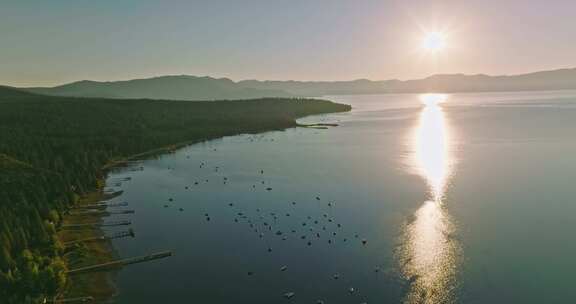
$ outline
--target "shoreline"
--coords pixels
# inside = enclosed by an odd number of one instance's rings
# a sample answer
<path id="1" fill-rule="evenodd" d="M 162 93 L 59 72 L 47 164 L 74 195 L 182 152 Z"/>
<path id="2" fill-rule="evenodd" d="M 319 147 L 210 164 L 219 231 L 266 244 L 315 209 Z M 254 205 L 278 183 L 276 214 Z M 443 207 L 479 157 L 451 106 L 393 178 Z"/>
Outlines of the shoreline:
<path id="1" fill-rule="evenodd" d="M 95 190 L 81 196 L 76 203 L 69 211 L 78 206 L 97 203 L 103 200 L 110 199 L 109 194 L 104 193 L 105 182 L 110 170 L 127 164 L 131 161 L 138 159 L 144 159 L 166 153 L 172 153 L 181 148 L 200 143 L 231 136 L 237 136 L 245 134 L 257 134 L 276 131 L 282 131 L 292 128 L 302 127 L 315 128 L 319 127 L 326 128 L 323 124 L 314 124 L 306 125 L 297 123 L 296 120 L 307 116 L 294 119 L 290 124 L 259 130 L 245 130 L 202 139 L 190 140 L 168 145 L 155 149 L 112 160 L 105 164 L 100 171 L 102 175 Z M 115 283 L 115 279 L 122 266 L 116 270 L 102 271 L 71 276 L 67 276 L 68 281 L 65 288 L 59 293 L 57 303 L 62 298 L 93 297 L 95 303 L 110 303 L 119 291 Z M 92 264 L 109 262 L 119 257 L 110 239 L 86 243 L 86 259 Z M 101 237 L 105 235 L 104 230 L 100 227 L 92 228 L 86 227 L 70 231 L 64 230 L 59 231 L 57 235 L 60 242 L 83 238 Z M 106 215 L 77 215 L 65 214 L 63 224 L 74 224 L 101 223 Z M 65 257 L 66 264 L 69 269 L 74 259 Z"/>
<path id="2" fill-rule="evenodd" d="M 104 303 L 112 299 L 117 293 L 117 289 L 114 282 L 117 271 L 96 272 L 72 276 L 67 276 L 67 284 L 60 294 L 60 298 L 67 298 L 92 297 L 96 303 Z M 82 243 L 82 245 L 73 246 L 70 252 L 66 253 L 64 258 L 68 268 L 78 267 L 79 265 L 103 263 L 117 258 L 117 253 L 109 239 L 95 241 Z M 67 230 L 63 229 L 58 232 L 58 239 L 63 243 L 74 240 L 91 238 L 104 237 L 106 232 L 100 227 L 84 227 Z M 114 197 L 103 193 L 105 179 L 101 179 L 97 189 L 80 197 L 75 206 L 80 206 L 97 203 L 104 200 Z M 63 224 L 76 224 L 103 223 L 105 215 L 76 215 L 68 214 L 64 217 Z"/>

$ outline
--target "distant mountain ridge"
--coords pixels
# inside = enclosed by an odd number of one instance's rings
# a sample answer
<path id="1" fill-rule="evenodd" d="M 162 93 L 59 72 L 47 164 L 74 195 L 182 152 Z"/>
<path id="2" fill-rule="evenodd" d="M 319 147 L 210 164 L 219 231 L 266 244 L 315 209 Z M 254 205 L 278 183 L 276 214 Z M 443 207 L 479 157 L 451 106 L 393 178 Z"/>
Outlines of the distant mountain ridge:
<path id="1" fill-rule="evenodd" d="M 282 90 L 298 95 L 313 97 L 314 96 L 362 94 L 413 93 L 440 92 L 444 93 L 465 92 L 514 91 L 559 90 L 576 89 L 576 68 L 571 68 L 508 76 L 471 75 L 459 74 L 438 74 L 423 79 L 400 81 L 402 80 L 393 80 L 373 81 L 364 79 L 349 81 L 338 81 L 334 82 L 324 81 L 313 82 L 301 81 L 268 81 L 248 80 L 238 82 L 242 86 L 260 89 L 264 88 Z"/>
<path id="2" fill-rule="evenodd" d="M 512 91 L 558 90 L 576 89 L 576 68 L 571 68 L 507 76 L 502 76 L 451 74 L 440 74 L 417 80 L 392 80 L 374 81 L 363 79 L 348 81 L 272 81 L 246 80 L 235 82 L 226 78 L 199 77 L 183 75 L 179 76 L 163 76 L 153 78 L 106 82 L 89 81 L 85 80 L 50 88 L 25 88 L 21 90 L 48 95 L 63 96 L 117 98 L 139 98 L 185 100 L 243 99 L 269 97 L 315 97 L 331 95 L 445 92 L 443 93 L 466 92 Z"/>
<path id="3" fill-rule="evenodd" d="M 3 98 L 11 98 L 28 97 L 36 95 L 30 92 L 20 89 L 12 87 L 6 86 L 1 86 L 0 84 L 0 100 L 1 102 Z"/>
<path id="4" fill-rule="evenodd" d="M 272 97 L 294 97 L 290 94 L 282 91 L 266 89 L 256 89 L 243 87 L 229 79 L 223 78 L 201 77 L 182 75 L 180 76 L 164 76 L 145 79 L 138 79 L 122 81 L 103 82 L 84 80 L 50 88 L 26 88 L 27 91 L 41 94 L 59 96 L 87 97 L 118 98 L 136 99 L 140 98 L 180 100 L 211 100 L 242 99 Z"/>

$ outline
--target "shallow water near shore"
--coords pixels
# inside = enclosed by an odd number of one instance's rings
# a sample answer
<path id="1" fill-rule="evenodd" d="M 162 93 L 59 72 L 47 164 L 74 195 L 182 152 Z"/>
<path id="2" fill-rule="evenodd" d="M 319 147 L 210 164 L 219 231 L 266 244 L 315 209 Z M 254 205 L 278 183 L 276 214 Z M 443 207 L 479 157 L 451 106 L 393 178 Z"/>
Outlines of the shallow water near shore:
<path id="1" fill-rule="evenodd" d="M 112 201 L 127 201 L 134 215 L 114 215 L 109 221 L 129 219 L 137 237 L 113 240 L 120 257 L 129 257 L 173 249 L 174 257 L 126 267 L 118 273 L 116 303 L 315 303 L 319 300 L 329 303 L 561 303 L 574 299 L 571 285 L 576 245 L 571 239 L 576 222 L 574 181 L 576 177 L 576 91 L 558 92 L 486 93 L 479 94 L 334 96 L 327 99 L 353 105 L 353 112 L 307 117 L 302 123 L 336 123 L 340 126 L 326 129 L 298 128 L 255 135 L 234 136 L 190 146 L 110 172 L 107 189 L 125 191 Z M 105 228 L 111 234 L 125 228 Z M 291 291 L 295 294 L 290 300 L 283 296 Z"/>

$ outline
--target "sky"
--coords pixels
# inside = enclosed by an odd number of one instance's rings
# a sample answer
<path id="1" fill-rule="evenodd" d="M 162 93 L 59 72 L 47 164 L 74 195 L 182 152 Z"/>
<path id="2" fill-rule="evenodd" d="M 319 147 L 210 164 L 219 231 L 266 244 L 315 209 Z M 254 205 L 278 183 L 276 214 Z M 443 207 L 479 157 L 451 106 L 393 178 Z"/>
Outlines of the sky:
<path id="1" fill-rule="evenodd" d="M 0 0 L 0 84 L 15 86 L 49 86 L 80 80 L 117 80 L 181 74 L 230 78 L 234 80 L 252 79 L 269 80 L 348 80 L 365 78 L 375 80 L 420 78 L 439 73 L 489 74 L 494 75 L 523 73 L 576 66 L 576 0 L 389 0 L 208 0 L 204 1 L 186 0 Z M 446 34 L 446 49 L 432 54 L 422 50 L 421 41 L 425 32 L 440 31 Z"/>

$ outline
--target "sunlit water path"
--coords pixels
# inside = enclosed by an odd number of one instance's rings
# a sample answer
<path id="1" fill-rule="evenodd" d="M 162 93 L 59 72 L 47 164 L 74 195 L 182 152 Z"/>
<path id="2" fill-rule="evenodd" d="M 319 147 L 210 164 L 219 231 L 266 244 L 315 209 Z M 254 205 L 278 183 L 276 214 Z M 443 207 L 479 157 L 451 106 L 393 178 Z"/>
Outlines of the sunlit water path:
<path id="1" fill-rule="evenodd" d="M 415 171 L 421 176 L 428 185 L 429 191 L 429 197 L 415 213 L 411 222 L 406 226 L 399 258 L 400 263 L 407 280 L 411 282 L 410 287 L 405 299 L 405 303 L 451 303 L 455 301 L 454 297 L 459 256 L 458 245 L 454 239 L 449 236 L 456 232 L 449 214 L 443 205 L 443 198 L 455 164 L 454 145 L 442 106 L 448 100 L 448 96 L 443 94 L 425 94 L 420 96 L 423 105 L 418 122 L 411 140 L 414 148 L 410 164 Z"/>
<path id="2" fill-rule="evenodd" d="M 109 220 L 131 219 L 136 238 L 113 241 L 121 258 L 167 249 L 175 251 L 172 258 L 124 268 L 117 277 L 119 293 L 115 303 L 318 303 L 543 303 L 565 303 L 573 294 L 572 280 L 576 245 L 571 240 L 576 221 L 575 191 L 576 167 L 572 157 L 576 154 L 576 92 L 558 92 L 431 95 L 334 96 L 330 99 L 354 105 L 353 112 L 305 118 L 310 122 L 337 122 L 341 126 L 324 130 L 298 129 L 254 135 L 241 135 L 191 146 L 153 159 L 140 161 L 111 173 L 108 188 L 125 191 L 116 201 L 127 201 L 136 214 L 115 216 Z M 126 176 L 132 179 L 115 185 Z M 291 300 L 283 296 L 293 291 Z"/>

